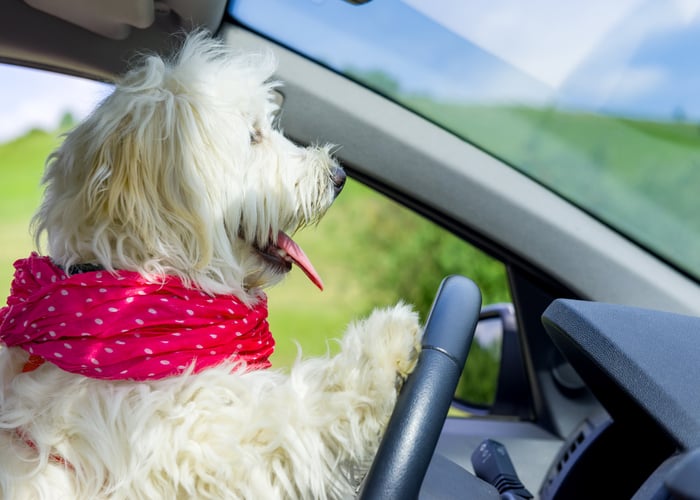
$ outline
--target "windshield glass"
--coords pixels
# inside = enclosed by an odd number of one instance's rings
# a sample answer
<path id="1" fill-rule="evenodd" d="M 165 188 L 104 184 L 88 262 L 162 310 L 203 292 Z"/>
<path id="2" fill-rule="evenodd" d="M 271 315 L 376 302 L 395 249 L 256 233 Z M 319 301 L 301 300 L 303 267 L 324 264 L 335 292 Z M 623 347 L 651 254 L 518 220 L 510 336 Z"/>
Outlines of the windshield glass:
<path id="1" fill-rule="evenodd" d="M 373 88 L 508 163 L 697 279 L 700 275 L 700 78 L 697 54 L 700 49 L 700 1 L 692 0 L 657 2 L 653 0 L 588 0 L 584 2 L 537 1 L 378 0 L 359 6 L 339 0 L 239 0 L 231 3 L 228 10 L 239 22 Z"/>

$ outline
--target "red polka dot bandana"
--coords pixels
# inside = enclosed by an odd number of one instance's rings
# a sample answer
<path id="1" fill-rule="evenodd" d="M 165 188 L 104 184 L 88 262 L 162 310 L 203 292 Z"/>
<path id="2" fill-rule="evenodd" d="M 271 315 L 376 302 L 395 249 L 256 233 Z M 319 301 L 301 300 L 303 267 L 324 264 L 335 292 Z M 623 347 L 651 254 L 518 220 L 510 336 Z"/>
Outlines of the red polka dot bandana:
<path id="1" fill-rule="evenodd" d="M 267 305 L 265 296 L 254 308 L 249 308 L 232 296 L 211 296 L 196 290 L 185 288 L 177 277 L 167 277 L 164 283 L 147 281 L 137 273 L 120 271 L 115 275 L 105 271 L 92 271 L 69 276 L 49 259 L 33 253 L 29 258 L 15 261 L 15 273 L 6 307 L 0 310 L 0 339 L 8 346 L 17 346 L 56 365 L 64 370 L 94 378 L 143 380 L 163 378 L 181 373 L 194 364 L 194 373 L 228 360 L 245 361 L 249 368 L 267 368 L 274 346 L 267 320 Z"/>

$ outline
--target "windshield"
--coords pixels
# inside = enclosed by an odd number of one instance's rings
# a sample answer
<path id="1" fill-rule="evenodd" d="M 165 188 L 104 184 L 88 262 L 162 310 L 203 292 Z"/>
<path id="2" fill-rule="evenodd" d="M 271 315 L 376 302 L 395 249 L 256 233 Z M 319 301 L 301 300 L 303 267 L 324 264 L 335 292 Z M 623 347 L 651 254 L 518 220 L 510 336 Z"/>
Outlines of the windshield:
<path id="1" fill-rule="evenodd" d="M 700 2 L 695 0 L 660 2 L 652 0 L 588 0 L 584 2 L 537 1 L 377 0 L 358 6 L 339 0 L 240 0 L 230 3 L 229 12 L 243 24 L 369 86 L 503 160 L 689 274 L 700 278 L 700 91 L 700 67 L 697 56 L 700 46 Z"/>

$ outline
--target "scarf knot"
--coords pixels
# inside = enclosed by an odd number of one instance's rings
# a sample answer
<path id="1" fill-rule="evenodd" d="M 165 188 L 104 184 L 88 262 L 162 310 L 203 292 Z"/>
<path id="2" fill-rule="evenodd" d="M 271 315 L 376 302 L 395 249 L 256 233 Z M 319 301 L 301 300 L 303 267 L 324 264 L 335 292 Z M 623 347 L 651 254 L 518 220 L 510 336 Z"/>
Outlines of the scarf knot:
<path id="1" fill-rule="evenodd" d="M 231 295 L 210 296 L 201 291 L 185 287 L 178 277 L 168 276 L 158 282 L 148 281 L 136 272 L 124 271 L 113 273 L 97 270 L 69 276 L 48 258 L 32 253 L 29 257 L 15 262 L 15 273 L 6 307 L 0 310 L 0 340 L 8 346 L 17 346 L 69 372 L 100 379 L 152 380 L 178 375 L 192 367 L 194 373 L 225 362 L 242 362 L 250 369 L 267 368 L 274 346 L 267 319 L 267 302 L 265 296 L 250 308 Z"/>

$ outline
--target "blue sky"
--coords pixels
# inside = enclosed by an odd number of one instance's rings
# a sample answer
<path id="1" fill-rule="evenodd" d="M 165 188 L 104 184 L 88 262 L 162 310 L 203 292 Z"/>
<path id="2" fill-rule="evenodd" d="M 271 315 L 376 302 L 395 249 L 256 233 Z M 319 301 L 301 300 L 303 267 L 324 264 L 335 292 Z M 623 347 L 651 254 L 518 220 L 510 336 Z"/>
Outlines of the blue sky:
<path id="1" fill-rule="evenodd" d="M 381 69 L 396 78 L 404 91 L 431 95 L 437 98 L 466 101 L 516 102 L 535 105 L 550 104 L 599 112 L 667 119 L 682 110 L 687 117 L 700 121 L 700 66 L 697 62 L 700 51 L 700 0 L 588 0 L 581 2 L 554 0 L 469 0 L 376 0 L 360 8 L 338 0 L 237 0 L 234 13 L 246 23 L 341 70 L 352 67 L 367 70 Z M 79 79 L 0 65 L 0 143 L 19 135 L 32 127 L 53 128 L 66 110 L 82 118 L 109 90 L 108 86 Z M 303 26 L 291 31 L 288 26 Z"/>
<path id="2" fill-rule="evenodd" d="M 700 66 L 696 62 L 700 49 L 700 0 L 596 0 L 574 1 L 548 0 L 469 0 L 380 0 L 358 7 L 336 0 L 311 0 L 292 2 L 285 0 L 237 0 L 233 12 L 243 21 L 265 33 L 340 70 L 350 67 L 372 70 L 381 69 L 398 80 L 405 91 L 422 93 L 445 99 L 526 103 L 536 105 L 544 103 L 585 110 L 666 119 L 681 107 L 688 117 L 700 119 Z M 306 29 L 290 30 L 289 25 L 300 25 Z"/>

